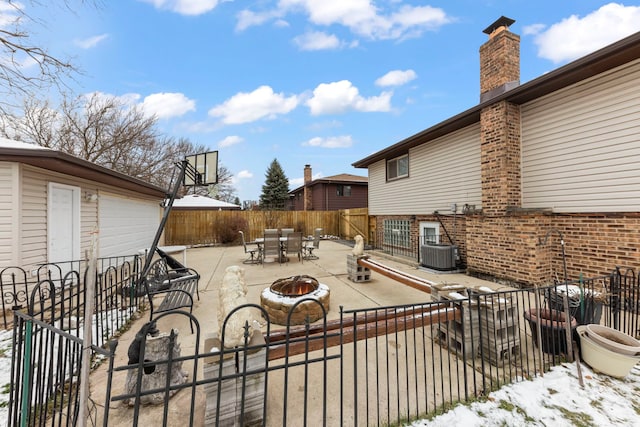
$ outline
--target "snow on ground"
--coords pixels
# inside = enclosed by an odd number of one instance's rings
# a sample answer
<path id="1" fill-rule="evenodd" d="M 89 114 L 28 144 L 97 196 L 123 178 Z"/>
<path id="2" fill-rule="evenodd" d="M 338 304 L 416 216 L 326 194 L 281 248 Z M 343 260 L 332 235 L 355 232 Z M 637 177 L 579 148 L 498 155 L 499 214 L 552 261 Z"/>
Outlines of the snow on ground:
<path id="1" fill-rule="evenodd" d="M 566 363 L 553 368 L 542 377 L 506 386 L 490 394 L 486 401 L 461 404 L 444 414 L 432 419 L 413 422 L 410 426 L 415 427 L 462 426 L 466 427 L 495 426 L 552 426 L 556 427 L 569 426 L 640 426 L 640 365 L 636 365 L 625 379 L 616 379 L 603 374 L 594 373 L 583 363 L 584 388 L 580 387 L 575 363 Z M 7 426 L 11 360 L 12 331 L 0 330 L 0 426 Z"/>
<path id="2" fill-rule="evenodd" d="M 412 423 L 412 427 L 462 426 L 466 427 L 507 426 L 552 426 L 556 427 L 569 426 L 640 426 L 640 365 L 636 365 L 625 379 L 616 379 L 603 374 L 594 373 L 586 364 L 582 363 L 582 372 L 584 380 L 584 388 L 580 387 L 575 363 L 566 363 L 553 368 L 542 377 L 538 377 L 533 380 L 512 384 L 490 394 L 486 401 L 461 404 L 444 414 L 429 420 L 423 420 Z"/>
<path id="3" fill-rule="evenodd" d="M 11 359 L 12 355 L 11 351 L 12 347 L 12 330 L 0 330 L 0 426 L 6 426 L 8 421 L 8 410 L 9 396 L 11 377 Z"/>

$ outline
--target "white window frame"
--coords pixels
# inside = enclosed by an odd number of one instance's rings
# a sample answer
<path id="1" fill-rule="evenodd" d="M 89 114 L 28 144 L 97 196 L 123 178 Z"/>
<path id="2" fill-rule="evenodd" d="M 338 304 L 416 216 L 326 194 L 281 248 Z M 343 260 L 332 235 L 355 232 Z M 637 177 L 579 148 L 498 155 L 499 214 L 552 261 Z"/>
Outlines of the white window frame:
<path id="1" fill-rule="evenodd" d="M 409 175 L 409 158 L 408 154 L 405 154 L 386 161 L 386 171 L 387 181 L 391 181 L 408 177 Z"/>
<path id="2" fill-rule="evenodd" d="M 440 226 L 439 222 L 435 222 L 421 221 L 419 224 L 419 228 L 420 244 L 422 245 L 430 243 L 433 244 L 440 244 Z M 435 241 L 431 242 L 426 242 L 425 238 L 427 235 L 435 237 Z M 436 233 L 427 233 L 426 229 L 427 230 L 434 230 Z"/>

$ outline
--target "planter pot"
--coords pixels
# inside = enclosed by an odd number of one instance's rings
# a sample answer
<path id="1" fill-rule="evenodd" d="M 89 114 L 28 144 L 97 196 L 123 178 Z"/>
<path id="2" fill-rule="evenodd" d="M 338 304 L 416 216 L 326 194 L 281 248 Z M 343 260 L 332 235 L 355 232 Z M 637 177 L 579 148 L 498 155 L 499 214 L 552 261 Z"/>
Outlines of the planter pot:
<path id="1" fill-rule="evenodd" d="M 540 333 L 542 341 L 541 345 L 543 352 L 556 355 L 561 354 L 567 354 L 567 342 L 566 338 L 567 320 L 564 312 L 551 309 L 532 309 L 525 311 L 524 316 L 528 322 L 531 330 L 534 344 L 538 347 L 538 328 L 540 328 Z M 572 317 L 569 320 L 571 331 L 575 330 L 578 325 L 576 319 Z"/>
<path id="2" fill-rule="evenodd" d="M 586 325 L 585 334 L 590 339 L 603 347 L 617 353 L 632 356 L 640 356 L 640 341 L 627 334 L 609 327 L 593 324 Z"/>
<path id="3" fill-rule="evenodd" d="M 582 306 L 580 298 L 580 288 L 574 285 L 568 286 L 569 304 L 569 310 L 571 314 L 576 320 L 579 325 L 594 324 L 598 324 L 601 319 L 603 307 L 603 303 L 596 298 L 600 297 L 587 294 L 582 296 Z M 555 290 L 550 289 L 546 291 L 545 296 L 549 306 L 552 309 L 564 312 L 564 303 L 563 299 L 565 292 L 565 286 L 560 286 Z"/>
<path id="4" fill-rule="evenodd" d="M 592 339 L 593 335 L 589 335 L 586 326 L 582 325 L 577 327 L 577 332 L 580 338 L 581 344 L 581 352 L 582 358 L 594 371 L 603 373 L 618 378 L 624 378 L 640 360 L 640 356 L 632 356 L 618 353 L 610 350 L 602 346 L 597 342 Z"/>

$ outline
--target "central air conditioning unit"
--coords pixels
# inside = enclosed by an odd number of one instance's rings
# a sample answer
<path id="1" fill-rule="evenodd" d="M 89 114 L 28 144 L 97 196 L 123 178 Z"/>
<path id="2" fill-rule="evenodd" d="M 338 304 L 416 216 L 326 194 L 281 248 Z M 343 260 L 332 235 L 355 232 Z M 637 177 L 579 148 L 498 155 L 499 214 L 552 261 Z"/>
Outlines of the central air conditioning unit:
<path id="1" fill-rule="evenodd" d="M 421 265 L 425 267 L 437 270 L 454 270 L 456 266 L 458 254 L 458 247 L 454 245 L 434 244 L 421 245 Z"/>

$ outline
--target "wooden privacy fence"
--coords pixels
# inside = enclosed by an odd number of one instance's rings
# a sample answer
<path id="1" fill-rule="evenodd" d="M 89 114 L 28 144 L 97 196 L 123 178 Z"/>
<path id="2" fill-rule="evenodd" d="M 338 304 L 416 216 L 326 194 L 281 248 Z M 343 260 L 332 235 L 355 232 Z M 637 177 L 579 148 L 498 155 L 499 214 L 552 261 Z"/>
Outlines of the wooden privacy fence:
<path id="1" fill-rule="evenodd" d="M 172 210 L 165 227 L 165 245 L 201 245 L 233 243 L 239 241 L 239 230 L 245 231 L 245 239 L 250 241 L 262 236 L 264 228 L 283 228 L 292 227 L 297 230 L 302 231 L 303 235 L 313 235 L 314 228 L 323 228 L 323 235 L 330 235 L 342 238 L 352 239 L 356 234 L 361 234 L 366 238 L 366 231 L 368 227 L 368 215 L 366 208 L 335 211 L 231 211 L 209 210 Z"/>

